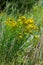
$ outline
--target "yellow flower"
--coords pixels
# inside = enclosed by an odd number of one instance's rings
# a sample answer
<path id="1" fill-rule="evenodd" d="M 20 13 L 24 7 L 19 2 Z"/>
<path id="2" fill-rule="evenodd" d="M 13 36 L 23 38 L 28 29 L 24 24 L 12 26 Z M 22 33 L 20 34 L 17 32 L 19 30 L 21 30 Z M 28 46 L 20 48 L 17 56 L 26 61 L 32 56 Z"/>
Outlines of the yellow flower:
<path id="1" fill-rule="evenodd" d="M 26 19 L 26 17 L 25 16 L 21 16 L 18 18 L 22 19 Z"/>
<path id="2" fill-rule="evenodd" d="M 22 38 L 22 35 L 20 35 L 19 38 Z"/>
<path id="3" fill-rule="evenodd" d="M 16 20 L 19 22 L 21 22 L 21 19 Z"/>
<path id="4" fill-rule="evenodd" d="M 23 21 L 20 19 L 18 19 L 17 22 L 21 24 L 23 24 Z"/>
<path id="5" fill-rule="evenodd" d="M 19 34 L 19 38 L 22 38 L 22 33 L 20 32 Z"/>
<path id="6" fill-rule="evenodd" d="M 34 21 L 31 17 L 31 19 L 29 19 L 30 23 L 34 23 Z"/>
<path id="7" fill-rule="evenodd" d="M 31 24 L 29 24 L 29 28 L 32 28 L 35 27 Z"/>
<path id="8" fill-rule="evenodd" d="M 30 29 L 38 30 L 38 27 L 36 25 L 32 24 L 28 24 L 27 27 L 27 29 L 31 28 Z"/>
<path id="9" fill-rule="evenodd" d="M 38 31 L 38 27 L 34 25 L 34 29 L 37 29 Z"/>
<path id="10" fill-rule="evenodd" d="M 28 34 L 26 32 L 23 34 Z"/>
<path id="11" fill-rule="evenodd" d="M 19 17 L 19 19 L 24 23 L 26 21 L 26 17 L 24 16 Z"/>
<path id="12" fill-rule="evenodd" d="M 29 28 L 33 29 L 35 27 L 31 24 L 30 24 L 26 26 L 27 29 L 31 29 Z"/>
<path id="13" fill-rule="evenodd" d="M 7 21 L 4 23 L 7 25 L 9 25 L 9 22 Z"/>
<path id="14" fill-rule="evenodd" d="M 16 22 L 12 22 L 11 25 L 13 27 L 17 26 L 16 25 Z"/>
<path id="15" fill-rule="evenodd" d="M 33 37 L 36 39 L 40 38 L 36 35 Z"/>
<path id="16" fill-rule="evenodd" d="M 25 22 L 25 24 L 34 24 L 34 20 L 31 18 L 32 19 L 27 19 Z"/>
<path id="17" fill-rule="evenodd" d="M 14 21 L 9 21 L 10 19 L 4 23 L 8 26 L 15 27 L 16 26 L 16 22 Z"/>
<path id="18" fill-rule="evenodd" d="M 7 21 L 14 21 L 14 19 L 12 18 L 8 18 Z"/>

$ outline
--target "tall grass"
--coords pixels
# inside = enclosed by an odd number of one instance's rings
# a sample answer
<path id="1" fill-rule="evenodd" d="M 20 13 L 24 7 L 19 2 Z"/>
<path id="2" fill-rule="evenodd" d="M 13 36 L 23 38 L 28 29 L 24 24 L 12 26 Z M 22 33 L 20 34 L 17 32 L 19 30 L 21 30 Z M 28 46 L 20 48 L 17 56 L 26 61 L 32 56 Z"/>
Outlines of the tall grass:
<path id="1" fill-rule="evenodd" d="M 43 8 L 42 3 L 40 0 L 38 3 L 34 5 L 32 9 L 31 8 L 30 12 L 25 12 L 25 14 L 24 15 L 19 13 L 15 14 L 14 14 L 12 11 L 10 15 L 9 16 L 6 12 L 9 12 L 6 10 L 7 11 L 0 14 L 0 65 L 43 65 Z M 24 24 L 24 22 L 26 22 L 29 18 L 30 20 L 33 19 L 31 20 L 35 22 L 31 24 L 34 25 L 38 27 L 38 30 L 34 29 L 36 30 L 30 29 L 30 33 L 26 28 L 27 24 Z M 26 33 L 24 33 L 25 31 L 24 32 L 25 28 L 27 30 Z M 13 12 L 13 9 L 12 10 Z"/>

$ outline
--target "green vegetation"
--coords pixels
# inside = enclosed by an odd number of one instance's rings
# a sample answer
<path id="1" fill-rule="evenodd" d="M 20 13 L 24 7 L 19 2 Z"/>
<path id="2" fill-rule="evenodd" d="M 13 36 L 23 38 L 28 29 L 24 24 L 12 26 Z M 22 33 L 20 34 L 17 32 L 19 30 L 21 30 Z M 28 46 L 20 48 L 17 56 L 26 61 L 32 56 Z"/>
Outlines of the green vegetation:
<path id="1" fill-rule="evenodd" d="M 6 2 L 6 7 L 4 8 L 3 9 L 0 14 L 0 65 L 43 65 L 43 1 L 41 0 L 40 2 L 40 0 L 37 2 L 34 0 L 21 0 L 23 1 L 19 0 L 13 0 L 5 1 L 7 0 L 2 0 L 2 4 L 4 2 Z M 18 7 L 15 6 L 19 5 L 18 6 Z M 28 5 L 29 3 L 29 7 Z M 25 6 L 26 4 L 26 8 Z"/>

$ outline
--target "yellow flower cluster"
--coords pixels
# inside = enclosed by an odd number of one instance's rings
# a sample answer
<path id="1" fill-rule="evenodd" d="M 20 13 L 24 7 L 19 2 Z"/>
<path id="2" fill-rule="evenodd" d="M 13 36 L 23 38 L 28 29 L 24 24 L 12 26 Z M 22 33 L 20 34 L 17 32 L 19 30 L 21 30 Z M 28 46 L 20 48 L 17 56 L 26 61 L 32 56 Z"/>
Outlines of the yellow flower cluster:
<path id="1" fill-rule="evenodd" d="M 24 24 L 25 20 L 26 22 L 26 17 L 24 16 L 20 16 L 18 20 L 17 21 L 18 23 L 23 24 Z"/>
<path id="2" fill-rule="evenodd" d="M 19 17 L 18 21 L 21 22 L 23 22 L 25 24 L 34 24 L 34 20 L 32 18 L 28 19 L 27 20 L 25 16 L 20 16 L 22 17 Z"/>
<path id="3" fill-rule="evenodd" d="M 30 25 L 27 25 L 27 29 L 35 29 L 33 30 L 37 29 L 38 31 L 38 27 L 32 24 L 28 24 Z"/>
<path id="4" fill-rule="evenodd" d="M 29 28 L 39 29 L 37 28 L 39 27 L 35 26 L 33 18 L 28 19 L 27 20 L 25 16 L 21 16 L 21 18 L 20 16 L 18 20 L 20 23 L 21 25 L 22 23 L 26 25 L 27 25 L 28 29 Z"/>
<path id="5" fill-rule="evenodd" d="M 34 24 L 34 20 L 31 18 L 29 19 L 28 19 L 23 23 L 28 24 Z"/>
<path id="6" fill-rule="evenodd" d="M 6 22 L 5 21 L 6 25 L 13 27 L 17 26 L 17 28 L 22 30 L 23 32 L 27 34 L 28 33 L 30 32 L 31 34 L 33 30 L 38 30 L 38 27 L 35 25 L 34 20 L 33 18 L 26 19 L 26 17 L 24 16 L 20 16 L 17 21 L 17 22 L 13 20 L 15 19 L 11 18 L 8 18 Z M 22 38 L 21 34 L 20 37 L 21 38 Z"/>
<path id="7" fill-rule="evenodd" d="M 16 21 L 15 23 L 14 19 L 10 18 L 9 17 L 5 23 L 5 24 L 9 26 L 14 27 L 16 26 Z"/>

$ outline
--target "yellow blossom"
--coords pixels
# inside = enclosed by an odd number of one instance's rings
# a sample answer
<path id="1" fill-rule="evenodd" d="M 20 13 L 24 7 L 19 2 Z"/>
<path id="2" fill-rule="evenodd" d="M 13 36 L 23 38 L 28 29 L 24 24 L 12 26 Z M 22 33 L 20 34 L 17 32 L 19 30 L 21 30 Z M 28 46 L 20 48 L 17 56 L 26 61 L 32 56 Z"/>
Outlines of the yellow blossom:
<path id="1" fill-rule="evenodd" d="M 14 27 L 16 26 L 16 22 L 12 22 L 11 26 Z"/>
<path id="2" fill-rule="evenodd" d="M 20 35 L 19 38 L 22 38 L 22 35 Z"/>
<path id="3" fill-rule="evenodd" d="M 26 17 L 25 16 L 21 16 L 18 18 L 22 19 L 26 19 Z"/>
<path id="4" fill-rule="evenodd" d="M 31 24 L 30 24 L 26 26 L 27 29 L 31 29 L 29 28 L 33 29 L 35 27 Z"/>
<path id="5" fill-rule="evenodd" d="M 34 24 L 34 20 L 31 18 L 32 19 L 27 19 L 25 22 L 25 24 Z"/>
<path id="6" fill-rule="evenodd" d="M 5 24 L 9 26 L 14 27 L 16 26 L 16 22 L 14 21 L 6 21 Z"/>
<path id="7" fill-rule="evenodd" d="M 23 21 L 20 19 L 16 20 L 19 22 L 17 23 L 23 24 Z"/>
<path id="8" fill-rule="evenodd" d="M 36 35 L 33 37 L 36 39 L 38 39 L 38 36 Z"/>
<path id="9" fill-rule="evenodd" d="M 26 21 L 26 17 L 25 16 L 22 16 L 18 18 L 22 20 L 20 21 L 24 23 Z"/>
<path id="10" fill-rule="evenodd" d="M 21 22 L 21 19 L 16 20 L 19 22 Z"/>
<path id="11" fill-rule="evenodd" d="M 7 18 L 7 21 L 12 22 L 14 21 L 14 18 Z"/>
<path id="12" fill-rule="evenodd" d="M 28 34 L 26 32 L 23 34 Z"/>
<path id="13" fill-rule="evenodd" d="M 38 31 L 38 27 L 34 25 L 34 29 L 37 29 Z"/>
<path id="14" fill-rule="evenodd" d="M 29 19 L 30 23 L 34 23 L 34 21 L 31 17 L 31 19 Z"/>
<path id="15" fill-rule="evenodd" d="M 9 25 L 9 22 L 7 21 L 4 23 L 7 25 Z"/>
<path id="16" fill-rule="evenodd" d="M 28 24 L 27 27 L 27 29 L 31 28 L 30 29 L 38 30 L 38 27 L 36 25 L 32 24 Z"/>

